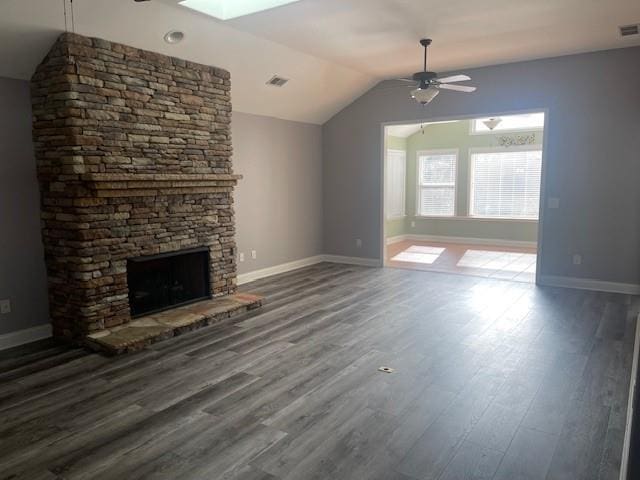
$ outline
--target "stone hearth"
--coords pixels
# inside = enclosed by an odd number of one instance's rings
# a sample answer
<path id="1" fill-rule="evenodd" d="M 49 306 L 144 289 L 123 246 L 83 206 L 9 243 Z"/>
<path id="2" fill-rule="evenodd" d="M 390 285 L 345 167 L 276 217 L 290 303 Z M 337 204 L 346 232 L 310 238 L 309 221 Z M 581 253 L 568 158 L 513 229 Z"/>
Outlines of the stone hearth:
<path id="1" fill-rule="evenodd" d="M 136 319 L 128 323 L 111 329 L 107 329 L 88 335 L 86 341 L 89 346 L 105 351 L 110 354 L 118 354 L 138 350 L 149 344 L 169 338 L 202 327 L 222 323 L 235 316 L 262 305 L 263 297 L 247 294 L 234 294 L 219 298 L 200 302 Z"/>
<path id="2" fill-rule="evenodd" d="M 131 322 L 127 282 L 127 259 L 204 247 L 209 248 L 211 297 L 215 299 L 234 294 L 236 290 L 236 258 L 233 189 L 240 177 L 232 171 L 230 76 L 226 71 L 98 39 L 63 33 L 32 77 L 33 130 L 42 202 L 42 232 L 48 272 L 50 309 L 54 336 L 80 343 L 102 331 L 111 333 Z"/>

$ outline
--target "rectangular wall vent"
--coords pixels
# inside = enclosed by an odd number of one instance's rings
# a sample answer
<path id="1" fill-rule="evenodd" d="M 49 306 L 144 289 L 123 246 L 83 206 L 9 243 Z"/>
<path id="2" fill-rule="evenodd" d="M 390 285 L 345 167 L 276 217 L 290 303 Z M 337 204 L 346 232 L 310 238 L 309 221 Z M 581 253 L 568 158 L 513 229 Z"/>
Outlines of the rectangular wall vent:
<path id="1" fill-rule="evenodd" d="M 635 24 L 633 25 L 632 25 L 619 26 L 620 34 L 623 37 L 637 35 L 640 33 L 640 24 Z"/>
<path id="2" fill-rule="evenodd" d="M 281 87 L 285 85 L 289 80 L 289 79 L 284 78 L 276 75 L 277 76 L 274 76 L 265 83 L 268 85 L 274 86 L 278 87 Z"/>

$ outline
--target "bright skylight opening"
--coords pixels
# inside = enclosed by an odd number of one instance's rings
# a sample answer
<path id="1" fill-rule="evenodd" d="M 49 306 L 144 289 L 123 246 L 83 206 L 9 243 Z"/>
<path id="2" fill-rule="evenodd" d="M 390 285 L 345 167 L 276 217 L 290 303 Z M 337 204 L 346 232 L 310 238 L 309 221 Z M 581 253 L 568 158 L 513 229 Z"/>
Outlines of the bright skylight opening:
<path id="1" fill-rule="evenodd" d="M 259 12 L 299 1 L 300 0 L 184 0 L 179 3 L 183 6 L 222 20 L 227 20 Z"/>

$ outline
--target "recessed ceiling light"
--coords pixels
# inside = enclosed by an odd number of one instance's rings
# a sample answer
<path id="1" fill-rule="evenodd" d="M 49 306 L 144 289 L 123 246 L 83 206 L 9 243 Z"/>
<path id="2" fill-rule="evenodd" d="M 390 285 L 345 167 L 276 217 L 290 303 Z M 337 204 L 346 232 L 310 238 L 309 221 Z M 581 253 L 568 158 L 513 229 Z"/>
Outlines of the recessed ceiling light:
<path id="1" fill-rule="evenodd" d="M 184 39 L 184 33 L 180 31 L 174 30 L 168 32 L 164 35 L 164 39 L 167 43 L 172 44 L 176 44 L 180 42 Z"/>
<path id="2" fill-rule="evenodd" d="M 299 1 L 300 0 L 199 0 L 183 0 L 178 3 L 186 7 L 216 18 L 223 20 L 228 20 L 234 18 L 259 12 Z"/>

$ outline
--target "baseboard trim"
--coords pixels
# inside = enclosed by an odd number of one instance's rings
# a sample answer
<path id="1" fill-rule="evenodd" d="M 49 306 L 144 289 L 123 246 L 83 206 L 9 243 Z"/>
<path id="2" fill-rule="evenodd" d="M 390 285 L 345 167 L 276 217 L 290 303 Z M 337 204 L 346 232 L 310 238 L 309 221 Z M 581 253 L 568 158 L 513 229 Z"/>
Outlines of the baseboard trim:
<path id="1" fill-rule="evenodd" d="M 403 241 L 408 239 L 408 236 L 403 234 L 404 235 L 399 235 L 395 236 L 387 237 L 385 242 L 387 246 L 388 245 L 389 245 Z"/>
<path id="2" fill-rule="evenodd" d="M 619 480 L 627 480 L 628 476 L 631 442 L 631 436 L 633 431 L 634 401 L 636 397 L 638 366 L 640 351 L 640 314 L 636 322 L 636 328 L 632 366 L 627 411 L 625 432 Z"/>
<path id="3" fill-rule="evenodd" d="M 386 244 L 388 245 L 406 240 L 448 243 L 491 246 L 525 248 L 537 248 L 537 242 L 509 240 L 471 237 L 460 237 L 433 235 L 411 234 L 406 234 L 386 238 Z"/>
<path id="4" fill-rule="evenodd" d="M 640 295 L 640 285 L 612 282 L 593 279 L 589 279 L 548 275 L 540 275 L 538 279 L 538 285 L 558 287 L 597 291 L 612 293 L 618 293 L 632 295 Z"/>
<path id="5" fill-rule="evenodd" d="M 52 329 L 50 324 L 43 325 L 8 333 L 6 334 L 0 335 L 0 350 L 3 350 L 51 337 L 52 335 Z"/>
<path id="6" fill-rule="evenodd" d="M 238 275 L 236 284 L 241 285 L 278 274 L 284 273 L 323 262 L 324 260 L 322 255 L 317 255 L 286 263 Z"/>
<path id="7" fill-rule="evenodd" d="M 381 267 L 382 263 L 379 259 L 373 258 L 358 257 L 354 257 L 335 255 L 323 255 L 323 261 L 333 263 L 347 264 L 354 265 L 373 267 Z"/>

